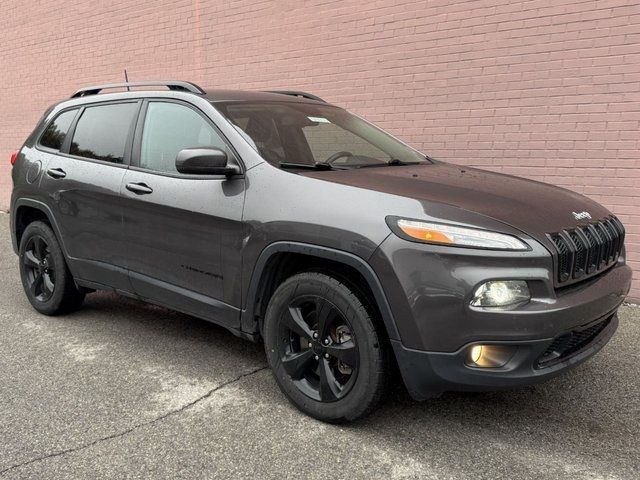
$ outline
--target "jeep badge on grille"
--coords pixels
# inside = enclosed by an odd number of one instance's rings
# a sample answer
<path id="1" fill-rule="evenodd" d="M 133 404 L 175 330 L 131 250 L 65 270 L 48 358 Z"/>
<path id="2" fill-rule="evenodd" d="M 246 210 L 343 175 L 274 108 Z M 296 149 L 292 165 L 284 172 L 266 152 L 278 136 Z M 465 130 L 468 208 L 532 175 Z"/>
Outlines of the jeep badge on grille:
<path id="1" fill-rule="evenodd" d="M 582 211 L 584 212 L 572 212 L 573 215 L 576 220 L 590 219 L 592 218 L 590 214 L 586 211 Z"/>

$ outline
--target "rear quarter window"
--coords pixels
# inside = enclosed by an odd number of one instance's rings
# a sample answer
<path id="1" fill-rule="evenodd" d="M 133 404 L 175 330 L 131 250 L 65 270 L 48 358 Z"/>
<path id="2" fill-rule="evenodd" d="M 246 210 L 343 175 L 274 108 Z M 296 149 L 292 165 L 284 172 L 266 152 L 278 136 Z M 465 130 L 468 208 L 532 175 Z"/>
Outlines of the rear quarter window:
<path id="1" fill-rule="evenodd" d="M 49 148 L 55 150 L 60 150 L 73 120 L 78 110 L 77 108 L 72 110 L 64 111 L 55 117 L 48 125 L 40 138 L 39 144 L 43 147 Z"/>

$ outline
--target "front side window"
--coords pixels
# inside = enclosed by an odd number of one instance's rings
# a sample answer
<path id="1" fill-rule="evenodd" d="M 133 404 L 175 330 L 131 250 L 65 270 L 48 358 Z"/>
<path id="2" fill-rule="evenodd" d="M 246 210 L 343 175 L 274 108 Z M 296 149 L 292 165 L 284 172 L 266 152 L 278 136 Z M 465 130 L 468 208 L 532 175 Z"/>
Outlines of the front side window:
<path id="1" fill-rule="evenodd" d="M 137 103 L 120 103 L 87 107 L 82 114 L 76 126 L 69 153 L 77 156 L 116 163 L 123 163 L 127 139 L 137 108 Z"/>
<path id="2" fill-rule="evenodd" d="M 60 150 L 70 126 L 77 112 L 77 108 L 60 113 L 47 127 L 40 138 L 40 145 L 49 148 L 56 150 Z"/>
<path id="3" fill-rule="evenodd" d="M 311 165 L 318 163 L 329 164 L 336 168 L 358 168 L 399 164 L 411 164 L 428 162 L 427 157 L 394 138 L 390 135 L 355 115 L 335 106 L 297 102 L 221 102 L 214 104 L 246 138 L 251 139 L 249 143 L 267 161 L 277 166 L 284 163 Z"/>
<path id="4" fill-rule="evenodd" d="M 177 173 L 175 162 L 178 152 L 186 148 L 205 147 L 218 148 L 225 151 L 229 157 L 232 154 L 226 143 L 208 121 L 193 109 L 184 105 L 170 102 L 149 102 L 143 128 L 140 155 L 140 167 L 151 170 L 168 173 Z"/>

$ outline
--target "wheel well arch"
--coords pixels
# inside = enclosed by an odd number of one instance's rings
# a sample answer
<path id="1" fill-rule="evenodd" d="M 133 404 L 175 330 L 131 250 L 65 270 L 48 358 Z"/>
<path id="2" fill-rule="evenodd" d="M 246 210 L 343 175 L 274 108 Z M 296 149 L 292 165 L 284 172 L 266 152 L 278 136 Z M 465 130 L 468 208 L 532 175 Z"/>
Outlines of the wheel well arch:
<path id="1" fill-rule="evenodd" d="M 362 299 L 370 304 L 378 318 L 382 321 L 389 339 L 398 340 L 399 336 L 388 302 L 377 276 L 365 260 L 350 253 L 330 248 L 292 242 L 277 242 L 265 248 L 259 257 L 252 274 L 241 319 L 242 330 L 246 332 L 259 333 L 269 300 L 281 282 L 301 271 L 318 271 L 327 273 L 348 284 Z"/>
<path id="2" fill-rule="evenodd" d="M 43 210 L 31 205 L 20 205 L 15 209 L 14 224 L 14 231 L 16 242 L 16 247 L 19 247 L 22 236 L 27 226 L 35 221 L 42 221 L 46 223 L 50 226 L 52 225 L 48 215 Z"/>
<path id="3" fill-rule="evenodd" d="M 64 242 L 54 216 L 49 206 L 41 201 L 29 198 L 18 198 L 12 206 L 10 220 L 10 229 L 14 251 L 18 253 L 21 236 L 29 223 L 38 220 L 45 222 L 52 228 L 59 242 L 65 257 L 68 257 Z"/>

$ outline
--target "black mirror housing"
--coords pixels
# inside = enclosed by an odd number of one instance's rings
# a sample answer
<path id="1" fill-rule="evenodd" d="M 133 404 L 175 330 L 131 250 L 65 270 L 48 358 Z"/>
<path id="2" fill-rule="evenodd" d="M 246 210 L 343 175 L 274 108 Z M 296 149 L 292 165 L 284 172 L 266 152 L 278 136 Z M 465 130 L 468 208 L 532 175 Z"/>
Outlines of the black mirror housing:
<path id="1" fill-rule="evenodd" d="M 229 165 L 227 153 L 222 150 L 217 148 L 189 148 L 179 151 L 176 157 L 175 165 L 178 172 L 185 174 L 208 175 L 232 175 L 238 173 L 238 168 L 234 165 Z"/>

